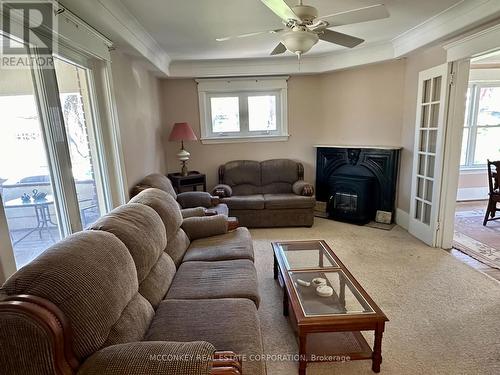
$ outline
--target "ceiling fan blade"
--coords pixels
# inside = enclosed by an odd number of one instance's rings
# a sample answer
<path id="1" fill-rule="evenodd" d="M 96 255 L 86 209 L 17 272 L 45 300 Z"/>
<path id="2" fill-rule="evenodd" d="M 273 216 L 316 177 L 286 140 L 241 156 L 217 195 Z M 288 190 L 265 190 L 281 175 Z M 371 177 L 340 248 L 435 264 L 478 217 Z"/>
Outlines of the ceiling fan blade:
<path id="1" fill-rule="evenodd" d="M 330 27 L 364 22 L 374 20 L 386 18 L 390 16 L 390 15 L 384 4 L 375 5 L 361 8 L 339 13 L 329 15 L 320 17 L 319 19 L 328 23 Z"/>
<path id="2" fill-rule="evenodd" d="M 299 17 L 297 16 L 284 0 L 261 0 L 261 2 L 274 12 L 280 18 L 285 21 L 292 20 L 296 20 L 300 21 Z"/>
<path id="3" fill-rule="evenodd" d="M 280 42 L 274 49 L 270 54 L 271 55 L 276 55 L 281 54 L 285 52 L 286 52 L 286 48 L 284 44 Z"/>
<path id="4" fill-rule="evenodd" d="M 334 31 L 326 29 L 318 34 L 319 39 L 332 43 L 344 46 L 345 47 L 352 48 L 364 42 L 364 40 L 356 37 Z"/>
<path id="5" fill-rule="evenodd" d="M 270 33 L 271 34 L 276 33 L 283 30 L 284 29 L 275 29 L 273 30 L 261 31 L 231 36 L 224 37 L 220 38 L 216 38 L 216 41 L 220 41 L 218 42 L 234 39 L 250 37 L 262 34 L 266 34 Z"/>

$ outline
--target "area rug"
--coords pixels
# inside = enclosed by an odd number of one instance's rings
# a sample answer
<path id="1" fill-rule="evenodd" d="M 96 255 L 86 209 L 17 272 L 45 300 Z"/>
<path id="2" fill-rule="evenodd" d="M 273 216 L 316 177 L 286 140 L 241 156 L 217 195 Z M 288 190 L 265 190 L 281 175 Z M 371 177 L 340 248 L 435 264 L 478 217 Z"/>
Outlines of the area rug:
<path id="1" fill-rule="evenodd" d="M 335 252 L 390 319 L 386 326 L 382 347 L 383 362 L 380 374 L 401 375 L 423 374 L 430 375 L 500 374 L 500 283 L 459 261 L 445 251 L 428 247 L 397 225 L 392 231 L 387 231 L 316 218 L 313 228 L 256 229 L 252 231 L 262 301 L 259 310 L 265 352 L 268 356 L 267 367 L 268 375 L 298 375 L 298 366 L 294 357 L 298 351 L 295 335 L 287 319 L 282 314 L 282 302 L 283 291 L 273 277 L 272 240 L 325 239 Z M 309 364 L 306 375 L 372 375 L 370 360 L 346 362 Z M 372 334 L 366 333 L 367 342 L 372 343 Z"/>
<path id="2" fill-rule="evenodd" d="M 454 247 L 481 262 L 489 266 L 500 269 L 500 221 L 491 221 L 487 223 L 487 226 L 483 226 L 484 210 L 468 210 L 455 213 L 455 224 Z"/>

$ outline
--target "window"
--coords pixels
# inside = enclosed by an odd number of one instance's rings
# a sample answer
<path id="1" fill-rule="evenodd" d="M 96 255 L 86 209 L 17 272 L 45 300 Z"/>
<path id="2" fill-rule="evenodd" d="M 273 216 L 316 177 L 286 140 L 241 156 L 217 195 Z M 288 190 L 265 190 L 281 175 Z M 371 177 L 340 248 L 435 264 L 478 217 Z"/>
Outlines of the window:
<path id="1" fill-rule="evenodd" d="M 264 78 L 227 80 L 223 79 L 214 79 L 198 80 L 198 87 L 200 106 L 200 118 L 202 139 L 202 143 L 223 142 L 234 142 L 252 140 L 286 140 L 288 136 L 287 123 L 287 77 L 266 77 Z"/>
<path id="2" fill-rule="evenodd" d="M 117 137 L 110 78 L 109 41 L 79 21 L 67 11 L 57 19 L 73 20 L 65 23 L 64 38 L 54 39 L 57 44 L 57 51 L 49 50 L 53 64 L 44 65 L 45 59 L 41 58 L 39 46 L 31 40 L 24 40 L 27 30 L 22 27 L 12 29 L 13 35 L 0 30 L 0 45 L 9 45 L 15 42 L 20 51 L 18 62 L 29 55 L 31 64 L 7 66 L 10 60 L 2 60 L 0 70 L 0 162 L 0 259 L 2 276 L 7 276 L 31 261 L 55 242 L 87 226 L 116 205 L 125 201 L 125 191 Z M 66 43 L 76 38 L 79 42 L 79 49 Z M 61 35 L 54 31 L 53 37 Z"/>
<path id="3" fill-rule="evenodd" d="M 500 160 L 500 83 L 482 83 L 471 85 L 467 92 L 467 98 L 464 129 L 462 145 L 461 164 L 462 168 L 481 168 L 485 166 L 487 159 L 494 160 Z"/>

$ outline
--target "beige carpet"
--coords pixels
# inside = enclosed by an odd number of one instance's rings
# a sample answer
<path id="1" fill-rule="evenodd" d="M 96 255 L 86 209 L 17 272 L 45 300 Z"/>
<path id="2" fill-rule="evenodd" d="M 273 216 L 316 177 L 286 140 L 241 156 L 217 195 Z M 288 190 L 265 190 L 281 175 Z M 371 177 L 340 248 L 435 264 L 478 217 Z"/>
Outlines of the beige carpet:
<path id="1" fill-rule="evenodd" d="M 358 226 L 316 218 L 314 228 L 258 229 L 252 231 L 256 253 L 256 263 L 259 275 L 262 301 L 259 311 L 266 353 L 275 355 L 296 354 L 298 349 L 292 329 L 282 314 L 282 291 L 273 278 L 271 240 L 325 239 L 390 319 L 387 324 L 382 347 L 383 360 L 381 374 L 405 375 L 410 374 L 426 375 L 431 374 L 500 374 L 500 283 L 460 262 L 443 250 L 430 248 L 412 237 L 399 226 L 390 231 Z M 309 364 L 307 375 L 329 375 L 344 374 L 354 375 L 371 374 L 371 361 L 355 361 L 346 363 L 322 364 Z M 290 375 L 298 373 L 296 362 L 268 361 L 268 375 Z M 371 344 L 373 334 L 366 334 Z"/>

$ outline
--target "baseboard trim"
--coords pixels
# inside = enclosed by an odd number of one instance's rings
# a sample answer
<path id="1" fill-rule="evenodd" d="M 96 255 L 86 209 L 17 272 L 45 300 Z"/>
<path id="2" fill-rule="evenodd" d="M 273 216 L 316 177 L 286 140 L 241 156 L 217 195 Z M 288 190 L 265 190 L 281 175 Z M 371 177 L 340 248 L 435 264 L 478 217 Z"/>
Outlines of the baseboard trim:
<path id="1" fill-rule="evenodd" d="M 409 226 L 409 214 L 405 211 L 402 210 L 398 208 L 396 208 L 396 215 L 395 220 L 396 224 L 397 224 L 406 230 L 408 230 Z"/>
<path id="2" fill-rule="evenodd" d="M 473 188 L 464 188 L 458 189 L 457 196 L 457 201 L 483 200 L 487 200 L 488 198 L 488 187 L 475 187 Z"/>

